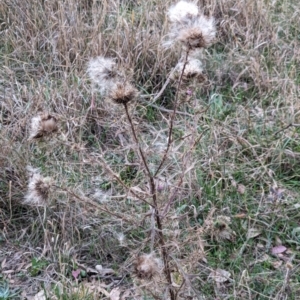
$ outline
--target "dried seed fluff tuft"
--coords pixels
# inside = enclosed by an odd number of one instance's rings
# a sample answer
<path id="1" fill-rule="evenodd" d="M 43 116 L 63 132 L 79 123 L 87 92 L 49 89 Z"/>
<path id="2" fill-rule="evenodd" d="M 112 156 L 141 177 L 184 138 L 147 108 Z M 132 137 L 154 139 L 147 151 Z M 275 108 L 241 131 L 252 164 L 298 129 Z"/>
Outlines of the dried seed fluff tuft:
<path id="1" fill-rule="evenodd" d="M 57 119 L 53 116 L 47 113 L 44 113 L 39 115 L 32 118 L 31 122 L 31 126 L 29 139 L 33 139 L 42 137 L 52 132 L 57 131 L 58 128 L 57 123 Z"/>
<path id="2" fill-rule="evenodd" d="M 206 48 L 212 45 L 214 41 L 216 34 L 215 24 L 213 18 L 208 18 L 202 15 L 196 19 L 189 25 L 181 29 L 178 33 L 177 39 L 184 45 L 189 49 L 193 50 L 200 48 Z"/>
<path id="3" fill-rule="evenodd" d="M 48 201 L 49 191 L 51 186 L 52 180 L 50 177 L 44 177 L 39 173 L 38 169 L 33 169 L 32 167 L 28 167 L 29 175 L 29 180 L 27 192 L 24 198 L 24 199 L 23 203 L 28 205 L 35 206 L 42 206 L 46 205 Z"/>
<path id="4" fill-rule="evenodd" d="M 106 58 L 102 56 L 97 56 L 99 57 L 94 58 L 89 61 L 87 71 L 90 78 L 93 83 L 99 87 L 101 93 L 103 94 L 107 92 L 115 82 L 115 81 L 118 76 L 117 64 L 116 63 L 112 58 Z"/>
<path id="5" fill-rule="evenodd" d="M 188 50 L 193 50 L 197 49 L 206 48 L 212 45 L 215 39 L 216 33 L 215 22 L 213 17 L 207 17 L 202 14 L 198 11 L 198 7 L 193 2 L 180 1 L 174 6 L 169 9 L 168 14 L 169 19 L 171 23 L 171 29 L 169 35 L 170 40 L 164 44 L 167 46 L 170 46 L 178 41 L 182 43 Z"/>
<path id="6" fill-rule="evenodd" d="M 192 79 L 196 79 L 200 84 L 206 80 L 206 76 L 203 73 L 202 65 L 200 60 L 196 59 L 189 59 L 187 63 L 184 68 L 183 77 L 182 77 L 184 81 L 188 81 Z M 174 74 L 174 78 L 172 79 L 179 79 L 177 78 L 181 75 L 184 65 L 183 61 L 177 64 L 176 68 L 176 72 Z"/>
<path id="7" fill-rule="evenodd" d="M 171 22 L 174 23 L 179 22 L 179 23 L 185 18 L 190 18 L 195 17 L 198 15 L 199 11 L 197 6 L 195 3 L 184 1 L 180 1 L 176 4 L 169 8 L 168 12 L 168 16 Z"/>
<path id="8" fill-rule="evenodd" d="M 136 259 L 135 266 L 135 271 L 137 275 L 140 279 L 150 279 L 161 271 L 162 267 L 162 263 L 160 259 L 155 257 L 153 254 L 143 254 Z"/>
<path id="9" fill-rule="evenodd" d="M 135 98 L 137 97 L 138 93 L 137 89 L 131 84 L 127 82 L 121 83 L 122 82 L 117 82 L 111 90 L 109 94 L 109 98 L 118 104 L 126 104 L 131 101 Z"/>

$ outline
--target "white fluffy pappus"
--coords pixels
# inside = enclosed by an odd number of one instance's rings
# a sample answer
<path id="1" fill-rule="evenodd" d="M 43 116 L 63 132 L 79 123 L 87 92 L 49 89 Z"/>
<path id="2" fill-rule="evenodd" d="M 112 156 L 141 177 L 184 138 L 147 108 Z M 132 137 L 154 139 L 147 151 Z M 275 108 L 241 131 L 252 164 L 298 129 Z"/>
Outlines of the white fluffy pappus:
<path id="1" fill-rule="evenodd" d="M 163 267 L 163 265 L 162 261 L 151 253 L 152 254 L 144 254 L 137 257 L 135 264 L 135 271 L 137 275 L 140 279 L 150 279 L 157 274 L 159 274 Z"/>
<path id="2" fill-rule="evenodd" d="M 206 48 L 212 45 L 214 41 L 216 36 L 216 32 L 215 21 L 213 17 L 208 17 L 201 15 L 187 25 L 179 29 L 174 31 L 173 35 L 176 35 L 175 39 L 181 42 L 185 46 L 189 48 L 189 49 Z"/>
<path id="3" fill-rule="evenodd" d="M 199 11 L 199 10 L 196 4 L 192 2 L 182 1 L 180 1 L 176 4 L 169 8 L 168 13 L 169 20 L 173 23 L 180 22 L 185 18 L 190 17 L 194 17 L 198 15 Z"/>
<path id="4" fill-rule="evenodd" d="M 29 175 L 29 179 L 27 192 L 24 198 L 23 203 L 27 205 L 36 206 L 42 206 L 46 205 L 48 201 L 49 191 L 51 186 L 52 180 L 50 177 L 44 177 L 39 173 L 38 169 L 35 169 L 29 166 L 27 168 Z"/>
<path id="5" fill-rule="evenodd" d="M 195 3 L 183 1 L 179 1 L 176 5 L 171 7 L 168 12 L 168 16 L 171 23 L 170 33 L 168 34 L 169 40 L 164 43 L 164 47 L 169 47 L 177 42 L 181 42 L 184 47 L 190 51 L 196 50 L 197 49 L 206 48 L 212 45 L 215 39 L 216 35 L 216 30 L 215 21 L 213 17 L 208 17 L 199 12 L 198 8 Z"/>
<path id="6" fill-rule="evenodd" d="M 204 81 L 205 77 L 203 73 L 203 70 L 201 61 L 197 59 L 191 58 L 193 59 L 189 59 L 185 66 L 183 73 L 183 79 L 186 80 L 192 79 L 195 78 L 199 79 L 201 82 Z M 184 66 L 184 62 L 179 62 L 176 67 L 176 71 L 174 75 L 174 79 L 178 79 L 178 78 L 182 72 Z"/>
<path id="7" fill-rule="evenodd" d="M 102 94 L 108 91 L 115 82 L 115 78 L 118 76 L 116 62 L 111 58 L 106 58 L 102 56 L 97 56 L 99 57 L 93 58 L 88 62 L 88 65 L 87 72 L 92 82 L 99 87 L 100 91 Z"/>
<path id="8" fill-rule="evenodd" d="M 47 113 L 43 113 L 37 116 L 36 116 L 31 119 L 31 126 L 29 136 L 29 140 L 42 137 L 52 132 L 57 131 L 58 128 L 57 123 L 57 119 L 53 116 Z"/>

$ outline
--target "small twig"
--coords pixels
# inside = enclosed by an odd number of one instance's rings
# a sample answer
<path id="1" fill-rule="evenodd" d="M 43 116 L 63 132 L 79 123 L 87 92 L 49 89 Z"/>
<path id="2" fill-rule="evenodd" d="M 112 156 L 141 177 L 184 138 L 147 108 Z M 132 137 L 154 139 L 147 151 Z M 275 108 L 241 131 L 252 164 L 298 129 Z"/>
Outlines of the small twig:
<path id="1" fill-rule="evenodd" d="M 12 219 L 12 182 L 10 179 L 9 184 L 9 205 L 10 213 L 10 217 L 9 221 L 13 220 Z"/>
<path id="2" fill-rule="evenodd" d="M 146 104 L 148 105 L 146 106 L 149 106 L 159 110 L 163 112 L 170 113 L 174 113 L 174 110 L 170 110 L 160 106 L 158 106 L 154 104 L 147 102 L 146 100 L 140 99 L 140 101 Z M 192 117 L 194 116 L 190 114 L 185 112 L 180 111 L 176 111 L 176 114 Z"/>
<path id="3" fill-rule="evenodd" d="M 135 223 L 132 219 L 128 219 L 122 215 L 115 213 L 110 210 L 103 208 L 104 207 L 86 197 L 84 199 L 72 191 L 68 189 L 56 185 L 52 185 L 55 187 L 60 190 L 65 192 L 71 195 L 78 200 L 83 203 L 88 203 L 102 211 L 116 217 L 126 221 L 126 222 L 135 224 L 136 226 L 141 227 L 139 224 Z"/>
<path id="4" fill-rule="evenodd" d="M 131 193 L 133 195 L 145 203 L 153 207 L 153 204 L 152 204 L 143 198 L 141 197 L 123 182 L 120 178 L 107 164 L 104 158 L 100 155 L 96 157 L 99 158 L 102 162 L 104 166 L 104 167 L 113 177 L 114 178 L 118 181 L 118 183 Z"/>
<path id="5" fill-rule="evenodd" d="M 291 123 L 289 124 L 278 131 L 273 135 L 275 136 L 279 134 L 279 133 L 289 128 L 290 127 L 300 127 L 300 124 L 297 124 Z"/>
<path id="6" fill-rule="evenodd" d="M 164 163 L 167 157 L 172 141 L 172 136 L 173 126 L 175 118 L 177 107 L 178 105 L 179 91 L 183 76 L 185 68 L 188 62 L 189 49 L 186 53 L 186 55 L 184 63 L 181 74 L 179 79 L 177 88 L 176 95 L 175 99 L 173 112 L 170 119 L 170 124 L 169 128 L 168 141 L 167 147 L 164 154 L 163 158 L 160 163 L 154 175 L 154 177 L 157 175 Z"/>
<path id="7" fill-rule="evenodd" d="M 181 174 L 175 189 L 170 197 L 168 202 L 165 207 L 162 214 L 161 215 L 163 219 L 167 214 L 171 205 L 172 205 L 177 195 L 178 190 L 182 184 L 183 182 L 183 178 L 187 170 L 188 172 L 190 168 L 189 169 L 185 169 L 186 171 Z M 200 135 L 193 143 L 191 147 L 188 151 L 190 153 L 194 148 L 203 136 L 204 134 L 207 130 L 204 130 Z M 185 157 L 187 153 L 187 150 L 183 155 L 183 157 Z M 183 164 L 184 166 L 184 163 Z"/>
<path id="8" fill-rule="evenodd" d="M 281 293 L 283 295 L 285 293 L 289 286 L 290 278 L 290 273 L 291 269 L 288 267 L 286 267 L 286 272 L 283 284 L 280 292 L 278 293 Z M 278 298 L 279 299 L 280 299 L 280 295 Z M 277 297 L 275 298 L 277 299 Z"/>
<path id="9" fill-rule="evenodd" d="M 155 235 L 156 228 L 155 227 L 155 211 L 156 210 L 152 209 L 151 214 L 151 237 L 150 241 L 151 239 L 150 247 L 151 253 L 152 253 L 154 249 Z"/>
<path id="10" fill-rule="evenodd" d="M 153 177 L 152 176 L 148 165 L 143 151 L 139 143 L 135 130 L 132 120 L 129 113 L 127 104 L 125 103 L 124 102 L 124 106 L 127 118 L 131 126 L 131 128 L 134 139 L 135 142 L 138 147 L 139 153 L 143 162 L 145 168 L 147 172 L 149 178 Z M 150 191 L 153 192 L 155 191 Z"/>
<path id="11" fill-rule="evenodd" d="M 171 256 L 172 258 L 175 262 L 184 280 L 183 279 L 183 283 L 187 283 L 193 290 L 196 295 L 197 295 L 198 299 L 201 299 L 201 295 L 199 293 L 194 287 L 191 282 L 187 274 L 186 275 L 182 267 L 177 260 L 172 254 Z M 180 289 L 182 286 L 181 284 L 181 286 Z"/>
<path id="12" fill-rule="evenodd" d="M 178 184 L 177 183 L 176 187 L 173 192 L 169 199 L 169 200 L 164 209 L 161 215 L 162 218 L 164 218 L 167 214 L 171 205 L 174 201 L 177 195 L 178 190 L 182 184 L 183 182 L 183 176 L 180 176 L 180 178 Z"/>
<path id="13" fill-rule="evenodd" d="M 163 93 L 166 88 L 168 85 L 170 81 L 170 80 L 174 73 L 176 69 L 177 68 L 173 68 L 173 69 L 170 73 L 165 83 L 162 88 L 153 99 L 152 102 L 153 103 L 157 101 Z"/>

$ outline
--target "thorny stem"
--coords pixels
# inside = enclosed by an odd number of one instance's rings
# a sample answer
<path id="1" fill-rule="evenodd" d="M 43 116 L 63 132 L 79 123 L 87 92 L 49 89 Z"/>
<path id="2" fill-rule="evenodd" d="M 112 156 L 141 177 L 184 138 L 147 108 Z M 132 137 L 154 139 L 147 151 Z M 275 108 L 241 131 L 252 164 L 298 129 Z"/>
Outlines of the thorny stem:
<path id="1" fill-rule="evenodd" d="M 133 123 L 129 113 L 127 104 L 125 103 L 124 102 L 124 106 L 127 118 L 131 126 L 132 132 L 134 139 L 135 142 L 138 147 L 138 150 L 141 157 L 149 179 L 151 178 L 153 179 L 144 154 L 143 150 L 142 150 L 137 137 Z M 155 190 L 154 191 L 155 193 Z M 152 194 L 152 191 L 151 192 Z"/>
<path id="2" fill-rule="evenodd" d="M 167 157 L 172 141 L 172 136 L 173 126 L 175 118 L 177 107 L 178 106 L 179 90 L 181 85 L 184 72 L 186 66 L 188 61 L 189 50 L 187 50 L 184 63 L 180 76 L 177 87 L 173 112 L 170 119 L 170 123 L 168 137 L 168 142 L 167 147 L 164 154 L 163 158 L 160 163 L 160 164 L 155 173 L 154 176 L 155 177 L 158 173 L 162 167 Z"/>
<path id="3" fill-rule="evenodd" d="M 139 143 L 135 129 L 131 117 L 129 113 L 127 104 L 124 102 L 124 106 L 127 118 L 130 124 L 134 140 L 138 148 L 139 153 L 143 162 L 149 181 L 150 188 L 150 192 L 152 196 L 154 210 L 155 216 L 155 221 L 157 226 L 158 236 L 158 241 L 161 247 L 162 255 L 164 263 L 164 272 L 169 285 L 170 300 L 176 300 L 176 295 L 172 287 L 172 283 L 171 272 L 169 266 L 169 254 L 166 245 L 163 233 L 163 227 L 161 218 L 158 211 L 157 196 L 156 188 L 154 180 L 154 176 L 152 175 L 150 170 L 144 153 Z"/>

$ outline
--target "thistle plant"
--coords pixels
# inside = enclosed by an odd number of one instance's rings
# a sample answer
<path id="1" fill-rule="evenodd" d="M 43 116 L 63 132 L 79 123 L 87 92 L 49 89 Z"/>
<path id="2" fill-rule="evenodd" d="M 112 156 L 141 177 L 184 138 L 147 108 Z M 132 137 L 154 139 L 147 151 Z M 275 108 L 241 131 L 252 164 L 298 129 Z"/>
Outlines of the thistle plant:
<path id="1" fill-rule="evenodd" d="M 183 86 L 188 86 L 192 81 L 198 85 L 206 80 L 201 62 L 198 57 L 202 54 L 203 48 L 207 48 L 214 42 L 216 31 L 213 18 L 209 18 L 200 13 L 198 7 L 192 2 L 181 1 L 170 8 L 167 14 L 170 22 L 170 31 L 168 35 L 168 39 L 163 46 L 174 52 L 173 45 L 177 44 L 181 45 L 182 55 L 178 57 L 178 63 L 174 66 L 169 78 L 158 93 L 152 97 L 152 104 L 157 101 L 171 80 L 175 81 L 176 91 L 172 103 L 173 107 L 168 121 L 167 142 L 164 149 L 159 152 L 159 159 L 154 162 L 148 154 L 148 150 L 151 146 L 144 142 L 134 119 L 131 108 L 142 96 L 138 89 L 134 84 L 133 76 L 116 58 L 100 56 L 91 59 L 88 63 L 87 72 L 93 85 L 93 89 L 100 93 L 104 101 L 109 102 L 111 107 L 121 107 L 130 129 L 131 143 L 131 149 L 139 160 L 138 164 L 143 172 L 141 182 L 146 182 L 147 192 L 141 194 L 116 173 L 102 154 L 98 156 L 104 167 L 112 177 L 119 185 L 149 208 L 151 216 L 150 235 L 147 246 L 149 253 L 139 253 L 134 262 L 136 277 L 142 280 L 151 280 L 162 272 L 164 279 L 165 290 L 170 300 L 178 299 L 180 288 L 174 283 L 173 274 L 174 267 L 180 271 L 181 267 L 173 255 L 168 234 L 166 234 L 168 227 L 169 213 L 177 202 L 177 193 L 182 188 L 185 174 L 188 170 L 189 152 L 194 149 L 200 137 L 194 137 L 194 132 L 187 148 L 183 151 L 181 159 L 182 171 L 177 177 L 169 196 L 161 197 L 162 185 L 161 179 L 168 160 L 170 164 L 171 150 L 174 144 L 174 129 L 177 112 L 180 102 L 180 93 Z M 29 176 L 28 189 L 23 201 L 26 205 L 47 207 L 50 190 L 52 183 L 51 178 L 44 178 L 37 169 L 29 168 Z M 30 140 L 42 137 L 58 130 L 57 119 L 53 116 L 47 113 L 34 117 L 31 122 Z M 119 216 L 103 207 L 95 205 L 105 212 L 110 213 L 114 216 Z M 91 108 L 95 106 L 94 93 L 92 97 Z M 81 201 L 80 197 L 75 195 L 76 199 Z M 46 208 L 45 210 L 44 221 L 46 218 Z"/>
<path id="2" fill-rule="evenodd" d="M 103 1 L 41 1 L 3 0 L 0 5 L 1 32 L 0 105 L 0 224 L 2 281 L 10 285 L 0 284 L 0 298 L 18 299 L 13 293 L 20 287 L 23 297 L 34 298 L 47 293 L 48 297 L 80 298 L 84 297 L 124 299 L 174 299 L 251 298 L 265 295 L 277 299 L 291 299 L 300 293 L 297 276 L 297 245 L 290 239 L 297 240 L 296 224 L 299 211 L 299 165 L 296 160 L 299 155 L 299 54 L 297 41 L 299 14 L 298 1 L 281 1 L 275 5 L 265 1 L 198 1 L 194 0 L 150 1 L 115 0 Z M 46 263 L 33 274 L 34 260 Z M 266 284 L 254 284 L 259 276 Z M 218 35 L 218 45 L 212 47 Z"/>
<path id="3" fill-rule="evenodd" d="M 210 46 L 214 42 L 216 31 L 213 18 L 206 17 L 200 13 L 198 7 L 192 2 L 181 1 L 169 9 L 168 15 L 171 26 L 169 35 L 169 39 L 165 44 L 168 48 L 176 43 L 181 43 L 184 55 L 180 58 L 178 64 L 174 67 L 172 79 L 177 81 L 177 91 L 174 98 L 173 105 L 173 110 L 169 120 L 169 127 L 167 140 L 168 142 L 161 159 L 154 167 L 150 167 L 151 163 L 148 158 L 137 131 L 130 112 L 129 107 L 132 103 L 140 98 L 137 88 L 131 83 L 132 79 L 125 76 L 121 66 L 117 67 L 115 59 L 101 56 L 90 60 L 88 67 L 88 74 L 93 84 L 108 101 L 123 106 L 125 114 L 131 130 L 131 135 L 135 147 L 133 148 L 140 160 L 144 175 L 149 187 L 149 196 L 140 198 L 145 204 L 149 205 L 153 212 L 154 226 L 149 247 L 153 251 L 156 244 L 158 246 L 162 260 L 162 269 L 165 277 L 167 291 L 168 289 L 169 299 L 173 300 L 177 299 L 177 292 L 172 281 L 172 266 L 173 264 L 167 237 L 165 233 L 164 223 L 166 216 L 176 200 L 176 192 L 182 184 L 182 177 L 179 178 L 177 185 L 174 191 L 163 204 L 159 203 L 159 190 L 156 183 L 159 176 L 169 155 L 170 148 L 173 142 L 173 133 L 174 123 L 179 102 L 179 93 L 183 83 L 187 84 L 190 80 L 194 79 L 201 83 L 206 79 L 203 73 L 202 63 L 196 57 L 202 49 Z M 140 255 L 137 259 L 135 265 L 135 269 L 138 277 L 145 279 L 150 279 L 158 272 L 161 264 L 153 253 Z M 124 187 L 130 189 L 112 170 L 106 161 L 103 159 L 106 168 L 118 181 Z M 153 99 L 157 100 L 157 96 Z"/>

